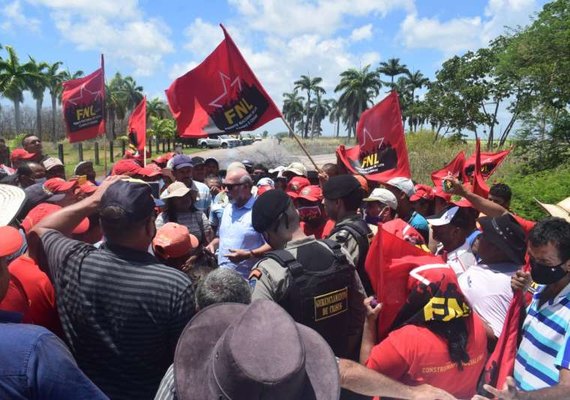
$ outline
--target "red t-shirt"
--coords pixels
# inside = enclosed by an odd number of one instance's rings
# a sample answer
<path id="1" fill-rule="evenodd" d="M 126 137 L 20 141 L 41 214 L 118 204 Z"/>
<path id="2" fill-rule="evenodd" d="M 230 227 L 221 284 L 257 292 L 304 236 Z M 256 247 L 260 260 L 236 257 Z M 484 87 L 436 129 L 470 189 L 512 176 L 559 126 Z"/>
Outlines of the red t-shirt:
<path id="1" fill-rule="evenodd" d="M 487 358 L 487 341 L 484 327 L 478 316 L 472 314 L 467 321 L 469 336 L 467 350 L 470 358 L 469 362 L 463 365 L 463 371 L 459 371 L 455 363 L 451 362 L 446 342 L 427 328 L 413 325 L 407 325 L 390 333 L 388 337 L 373 348 L 365 366 L 405 384 L 413 386 L 427 384 L 446 390 L 457 398 L 471 398 L 476 392 L 477 383 Z"/>
<path id="2" fill-rule="evenodd" d="M 29 256 L 22 255 L 10 263 L 8 267 L 11 277 L 10 283 L 7 294 L 0 304 L 2 310 L 19 312 L 23 314 L 22 322 L 43 326 L 62 338 L 64 337 L 56 305 L 54 288 L 47 276 Z"/>

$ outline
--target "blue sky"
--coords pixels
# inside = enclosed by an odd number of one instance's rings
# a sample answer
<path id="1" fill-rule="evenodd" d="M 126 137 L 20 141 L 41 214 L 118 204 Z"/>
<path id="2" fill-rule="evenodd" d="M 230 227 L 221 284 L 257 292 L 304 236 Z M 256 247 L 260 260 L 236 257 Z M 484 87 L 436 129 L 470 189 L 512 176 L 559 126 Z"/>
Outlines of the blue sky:
<path id="1" fill-rule="evenodd" d="M 302 74 L 324 77 L 323 85 L 332 98 L 339 73 L 351 67 L 373 65 L 392 57 L 397 57 L 410 68 L 432 78 L 440 65 L 448 57 L 484 46 L 492 39 L 504 31 L 504 26 L 527 25 L 544 4 L 544 0 L 326 0 L 212 0 L 208 1 L 100 0 L 0 0 L 0 44 L 14 46 L 23 61 L 30 55 L 36 59 L 50 62 L 61 61 L 72 71 L 80 69 L 88 73 L 97 68 L 100 52 L 105 54 L 107 79 L 117 71 L 132 76 L 143 86 L 148 97 L 164 97 L 164 91 L 174 79 L 198 64 L 223 39 L 218 23 L 225 25 L 260 80 L 277 104 L 281 105 L 283 92 L 292 90 L 294 80 Z M 271 132 L 285 130 L 282 123 L 275 121 L 264 127 Z M 27 94 L 26 104 L 31 104 Z"/>

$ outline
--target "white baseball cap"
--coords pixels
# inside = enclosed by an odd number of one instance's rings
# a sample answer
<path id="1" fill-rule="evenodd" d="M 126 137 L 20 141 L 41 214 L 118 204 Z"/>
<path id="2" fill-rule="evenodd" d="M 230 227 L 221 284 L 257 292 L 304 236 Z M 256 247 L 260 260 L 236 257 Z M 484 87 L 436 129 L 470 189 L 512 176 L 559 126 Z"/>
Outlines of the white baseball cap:
<path id="1" fill-rule="evenodd" d="M 368 197 L 363 199 L 363 201 L 368 202 L 378 201 L 390 207 L 391 209 L 396 210 L 398 205 L 397 200 L 393 193 L 388 190 L 384 188 L 375 188 L 372 192 Z"/>
<path id="2" fill-rule="evenodd" d="M 407 197 L 411 197 L 415 192 L 415 189 L 413 181 L 411 179 L 403 177 L 395 177 L 386 182 L 386 184 L 394 187 L 405 193 Z"/>
<path id="3" fill-rule="evenodd" d="M 428 223 L 433 226 L 444 226 L 450 224 L 457 212 L 458 212 L 459 208 L 458 206 L 454 206 L 445 209 L 440 213 L 432 217 L 427 218 Z"/>

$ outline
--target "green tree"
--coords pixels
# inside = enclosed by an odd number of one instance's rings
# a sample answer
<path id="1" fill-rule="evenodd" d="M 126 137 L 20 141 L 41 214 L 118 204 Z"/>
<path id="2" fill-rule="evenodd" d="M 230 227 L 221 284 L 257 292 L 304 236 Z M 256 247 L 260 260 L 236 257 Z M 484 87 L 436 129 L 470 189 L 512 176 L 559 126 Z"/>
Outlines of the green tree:
<path id="1" fill-rule="evenodd" d="M 312 78 L 307 75 L 301 75 L 301 79 L 294 82 L 295 88 L 306 91 L 307 95 L 307 101 L 305 105 L 306 110 L 303 137 L 306 138 L 308 137 L 308 132 L 310 121 L 310 115 L 311 93 L 320 93 L 324 95 L 325 91 L 320 85 L 322 82 L 322 77 L 316 77 Z"/>
<path id="2" fill-rule="evenodd" d="M 317 92 L 315 97 L 312 101 L 311 108 L 312 121 L 311 122 L 311 137 L 317 136 L 321 136 L 322 130 L 321 124 L 328 114 L 329 114 L 331 107 L 330 99 L 323 99 L 321 93 Z"/>
<path id="3" fill-rule="evenodd" d="M 330 104 L 329 121 L 333 124 L 335 124 L 335 132 L 336 132 L 335 136 L 339 138 L 340 124 L 343 118 L 343 108 L 341 107 L 336 99 L 330 99 Z"/>
<path id="4" fill-rule="evenodd" d="M 389 86 L 392 90 L 394 87 L 394 78 L 399 75 L 404 74 L 408 72 L 407 66 L 404 64 L 400 64 L 400 58 L 391 58 L 384 62 L 381 62 L 379 67 L 377 70 L 378 73 L 390 77 L 390 81 Z"/>
<path id="5" fill-rule="evenodd" d="M 359 70 L 354 68 L 348 69 L 340 74 L 341 79 L 334 91 L 340 93 L 338 103 L 345 111 L 342 113 L 348 132 L 349 139 L 352 131 L 356 137 L 356 125 L 361 113 L 370 107 L 374 98 L 379 94 L 382 84 L 376 71 L 370 71 L 370 65 Z"/>
<path id="6" fill-rule="evenodd" d="M 49 92 L 51 100 L 52 121 L 51 122 L 51 141 L 55 143 L 57 139 L 56 134 L 57 103 L 61 92 L 62 92 L 62 83 L 68 77 L 65 71 L 60 69 L 62 62 L 59 61 L 48 65 L 45 72 L 47 83 L 47 88 Z"/>
<path id="7" fill-rule="evenodd" d="M 161 139 L 174 138 L 176 134 L 176 125 L 174 120 L 169 118 L 162 119 L 154 116 L 150 116 L 149 120 L 151 128 L 147 129 L 147 135 L 151 137 L 153 136 L 157 139 Z"/>
<path id="8" fill-rule="evenodd" d="M 169 114 L 167 107 L 164 101 L 158 98 L 154 98 L 147 102 L 147 108 L 146 110 L 147 114 L 147 118 L 154 117 L 160 119 L 166 118 Z"/>
<path id="9" fill-rule="evenodd" d="M 410 128 L 414 127 L 413 130 L 415 132 L 419 121 L 416 117 L 415 111 L 421 111 L 421 107 L 414 107 L 415 97 L 415 90 L 420 89 L 425 86 L 429 84 L 429 79 L 423 75 L 420 71 L 413 71 L 415 72 L 405 71 L 405 77 L 403 77 L 403 82 L 406 88 L 410 91 L 409 96 L 409 116 Z"/>
<path id="10" fill-rule="evenodd" d="M 21 117 L 20 104 L 24 99 L 23 94 L 33 80 L 37 78 L 33 65 L 29 62 L 24 64 L 21 64 L 14 48 L 10 46 L 5 46 L 8 58 L 4 59 L 0 59 L 0 93 L 6 98 L 13 102 L 14 106 L 16 134 L 19 134 L 21 129 Z"/>
<path id="11" fill-rule="evenodd" d="M 290 93 L 283 93 L 284 99 L 282 112 L 285 118 L 289 124 L 293 129 L 298 121 L 302 121 L 303 117 L 304 104 L 303 103 L 304 97 L 299 96 L 298 89 L 294 89 L 294 91 Z"/>
<path id="12" fill-rule="evenodd" d="M 48 77 L 46 74 L 47 69 L 50 65 L 45 62 L 37 62 L 34 58 L 31 57 L 29 62 L 35 76 L 33 79 L 29 80 L 27 87 L 30 91 L 36 103 L 36 132 L 38 137 L 42 138 L 43 131 L 42 122 L 42 108 L 45 92 L 48 86 Z"/>

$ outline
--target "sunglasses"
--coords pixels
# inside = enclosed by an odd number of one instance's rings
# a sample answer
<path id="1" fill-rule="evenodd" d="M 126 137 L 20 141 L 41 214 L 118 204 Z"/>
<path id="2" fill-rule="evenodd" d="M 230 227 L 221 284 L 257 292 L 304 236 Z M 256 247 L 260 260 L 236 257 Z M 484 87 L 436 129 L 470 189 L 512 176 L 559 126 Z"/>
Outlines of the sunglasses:
<path id="1" fill-rule="evenodd" d="M 236 187 L 242 186 L 244 184 L 242 183 L 238 183 L 236 184 L 223 184 L 222 187 L 227 190 L 230 191 Z"/>

